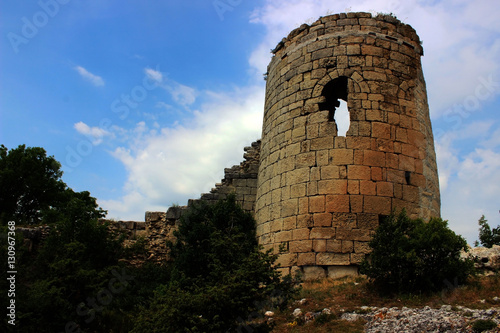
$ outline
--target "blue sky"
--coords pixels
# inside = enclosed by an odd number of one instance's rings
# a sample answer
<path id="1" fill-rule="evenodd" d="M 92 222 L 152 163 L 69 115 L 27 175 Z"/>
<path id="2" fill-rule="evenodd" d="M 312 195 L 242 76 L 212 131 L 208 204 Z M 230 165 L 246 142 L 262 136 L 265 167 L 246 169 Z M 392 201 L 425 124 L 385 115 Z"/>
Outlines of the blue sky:
<path id="1" fill-rule="evenodd" d="M 63 164 L 63 180 L 76 191 L 88 190 L 109 213 L 107 217 L 128 220 L 143 220 L 146 210 L 165 210 L 174 203 L 184 205 L 188 200 L 210 190 L 223 176 L 223 170 L 242 161 L 243 147 L 260 138 L 263 112 L 265 82 L 262 77 L 271 56 L 270 51 L 288 32 L 305 22 L 311 23 L 322 15 L 350 11 L 394 13 L 400 20 L 413 26 L 423 41 L 425 54 L 422 58 L 436 142 L 442 199 L 442 217 L 449 220 L 451 228 L 473 242 L 477 237 L 477 221 L 483 213 L 493 227 L 500 223 L 500 19 L 500 6 L 496 0 L 399 1 L 395 0 L 312 0 L 308 1 L 280 0 L 201 0 L 179 1 L 55 0 L 25 1 L 5 0 L 0 3 L 0 142 L 10 148 L 23 144 L 43 147 Z"/>

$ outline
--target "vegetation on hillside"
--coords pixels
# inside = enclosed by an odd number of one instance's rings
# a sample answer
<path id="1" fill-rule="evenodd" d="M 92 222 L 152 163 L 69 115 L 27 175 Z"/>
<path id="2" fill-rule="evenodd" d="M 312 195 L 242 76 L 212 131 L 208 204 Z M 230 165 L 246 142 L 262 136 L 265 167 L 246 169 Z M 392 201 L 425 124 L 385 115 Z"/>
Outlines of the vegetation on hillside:
<path id="1" fill-rule="evenodd" d="M 500 245 L 500 226 L 498 226 L 492 230 L 486 220 L 484 215 L 482 215 L 478 222 L 479 226 L 480 226 L 479 231 L 479 238 L 480 244 L 477 240 L 475 243 L 475 247 L 480 245 L 484 247 L 490 248 L 494 245 Z"/>
<path id="2" fill-rule="evenodd" d="M 184 216 L 176 234 L 177 241 L 168 245 L 175 262 L 158 264 L 146 263 L 139 267 L 130 266 L 123 259 L 145 251 L 138 245 L 133 250 L 123 248 L 123 239 L 111 233 L 105 225 L 97 221 L 106 214 L 88 192 L 75 192 L 62 181 L 61 165 L 41 148 L 27 148 L 23 145 L 9 151 L 2 145 L 0 151 L 0 184 L 1 232 L 7 240 L 9 221 L 15 221 L 16 225 L 51 224 L 50 235 L 30 252 L 26 248 L 21 234 L 16 234 L 16 286 L 14 298 L 2 292 L 0 302 L 6 304 L 15 298 L 16 308 L 16 325 L 6 325 L 9 332 L 222 332 L 240 327 L 263 332 L 271 330 L 266 322 L 257 320 L 265 309 L 284 306 L 293 294 L 296 286 L 289 278 L 282 280 L 275 266 L 276 255 L 263 251 L 257 244 L 254 219 L 237 205 L 234 196 L 213 205 L 203 204 L 194 207 Z M 1 290 L 9 290 L 10 285 L 4 270 L 0 283 Z M 0 255 L 6 259 L 9 248 L 6 241 L 0 244 Z"/>
<path id="3" fill-rule="evenodd" d="M 2 145 L 0 149 L 0 233 L 7 238 L 9 220 L 19 224 L 50 224 L 51 230 L 48 238 L 29 251 L 21 234 L 15 236 L 16 262 L 16 326 L 7 325 L 7 332 L 217 332 L 237 331 L 268 332 L 274 328 L 281 333 L 280 323 L 291 329 L 290 300 L 297 297 L 296 281 L 289 277 L 280 277 L 275 262 L 277 255 L 263 250 L 257 243 L 254 219 L 237 204 L 233 196 L 214 204 L 201 203 L 193 206 L 182 216 L 175 242 L 167 244 L 173 261 L 159 264 L 146 263 L 139 267 L 130 265 L 126 259 L 137 253 L 144 253 L 145 242 L 138 242 L 134 248 L 123 248 L 123 239 L 110 232 L 106 225 L 97 222 L 105 213 L 88 192 L 75 192 L 63 182 L 59 163 L 41 148 L 28 148 L 23 145 L 9 151 Z M 432 297 L 449 285 L 442 283 L 447 280 L 458 285 L 466 284 L 473 271 L 471 262 L 458 259 L 458 252 L 466 246 L 465 240 L 451 231 L 442 219 L 431 219 L 427 224 L 420 220 L 411 220 L 403 213 L 389 217 L 378 229 L 371 243 L 373 252 L 362 268 L 371 281 L 358 280 L 346 286 L 331 285 L 320 292 L 308 291 L 307 286 L 298 297 L 315 298 L 311 310 L 318 311 L 329 302 L 342 309 L 358 305 L 392 304 L 397 300 L 411 306 L 414 298 Z M 336 311 L 332 316 L 324 315 L 316 324 L 316 330 L 358 331 L 363 324 L 339 322 Z M 7 291 L 10 287 L 5 271 L 0 279 L 0 288 Z M 265 310 L 274 310 L 278 314 L 273 321 L 265 320 Z M 492 232 L 483 217 L 484 235 L 496 235 L 497 227 Z M 1 242 L 0 255 L 6 259 L 8 250 L 7 242 Z M 12 298 L 3 292 L 0 297 L 1 304 L 8 304 Z M 382 296 L 374 291 L 393 291 L 395 295 Z M 487 287 L 479 293 L 488 293 Z"/>
<path id="4" fill-rule="evenodd" d="M 393 293 L 413 293 L 438 291 L 446 286 L 446 281 L 456 281 L 460 284 L 464 283 L 474 270 L 473 261 L 466 259 L 461 259 L 460 252 L 468 249 L 466 240 L 449 229 L 447 222 L 439 218 L 432 218 L 427 223 L 420 219 L 410 219 L 404 210 L 398 215 L 392 214 L 381 223 L 370 243 L 372 251 L 368 258 L 361 264 L 361 273 L 366 275 L 372 280 L 375 287 L 382 292 Z"/>

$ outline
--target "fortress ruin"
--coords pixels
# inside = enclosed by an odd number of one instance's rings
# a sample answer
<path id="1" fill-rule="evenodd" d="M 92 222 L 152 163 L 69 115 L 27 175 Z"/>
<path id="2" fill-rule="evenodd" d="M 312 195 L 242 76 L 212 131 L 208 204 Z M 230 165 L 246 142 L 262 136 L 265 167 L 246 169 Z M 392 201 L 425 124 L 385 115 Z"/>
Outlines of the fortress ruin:
<path id="1" fill-rule="evenodd" d="M 390 15 L 373 15 L 359 12 L 326 16 L 309 25 L 305 24 L 294 30 L 275 47 L 266 75 L 267 82 L 262 139 L 245 148 L 244 163 L 225 170 L 224 180 L 197 200 L 215 201 L 233 193 L 244 209 L 253 213 L 257 222 L 257 237 L 264 248 L 277 250 L 282 243 L 287 250 L 278 258 L 283 273 L 302 272 L 307 279 L 357 274 L 358 265 L 369 251 L 368 242 L 381 221 L 394 210 L 399 212 L 404 207 L 411 218 L 440 216 L 440 197 L 436 159 L 425 83 L 420 59 L 423 54 L 421 42 L 414 29 Z M 172 207 L 166 213 L 146 212 L 146 234 L 159 259 L 165 254 L 161 248 L 165 238 L 170 238 L 185 207 Z M 349 127 L 345 135 L 338 135 L 337 121 L 340 103 L 346 103 L 349 115 Z M 188 206 L 197 201 L 191 199 Z M 124 226 L 132 230 L 136 226 Z"/>

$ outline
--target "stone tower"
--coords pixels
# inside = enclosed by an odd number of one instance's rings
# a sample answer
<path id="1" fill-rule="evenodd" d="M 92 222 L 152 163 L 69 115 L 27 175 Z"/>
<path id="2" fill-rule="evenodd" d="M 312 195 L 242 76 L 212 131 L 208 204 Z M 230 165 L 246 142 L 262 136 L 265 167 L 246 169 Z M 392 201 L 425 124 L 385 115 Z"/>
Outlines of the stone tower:
<path id="1" fill-rule="evenodd" d="M 424 78 L 420 58 L 423 54 L 421 43 L 414 29 L 389 15 L 379 15 L 375 17 L 368 13 L 348 13 L 323 17 L 309 26 L 305 24 L 293 31 L 272 50 L 274 55 L 268 67 L 265 109 L 260 154 L 255 211 L 259 241 L 266 248 L 277 248 L 283 243 L 287 251 L 279 259 L 285 273 L 301 270 L 306 278 L 336 277 L 357 272 L 357 266 L 369 251 L 368 242 L 380 221 L 394 210 L 405 208 L 411 217 L 427 218 L 440 215 L 440 199 L 436 160 Z M 345 136 L 337 135 L 337 113 L 341 101 L 346 102 L 350 120 L 349 128 Z"/>

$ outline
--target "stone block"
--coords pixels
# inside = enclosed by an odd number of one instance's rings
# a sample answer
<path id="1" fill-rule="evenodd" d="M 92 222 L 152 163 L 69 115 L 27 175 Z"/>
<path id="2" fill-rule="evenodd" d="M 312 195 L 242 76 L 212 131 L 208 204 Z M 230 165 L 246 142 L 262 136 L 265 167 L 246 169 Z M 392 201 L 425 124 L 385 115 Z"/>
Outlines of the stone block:
<path id="1" fill-rule="evenodd" d="M 357 165 L 348 165 L 347 168 L 347 178 L 349 179 L 364 180 L 370 180 L 371 178 L 371 170 L 369 166 Z"/>
<path id="2" fill-rule="evenodd" d="M 365 258 L 365 254 L 357 253 L 351 253 L 350 256 L 351 264 L 357 265 L 361 264 L 361 263 L 364 259 Z"/>
<path id="3" fill-rule="evenodd" d="M 314 152 L 309 152 L 305 153 L 297 154 L 295 162 L 296 168 L 301 168 L 314 166 L 316 163 L 316 153 Z"/>
<path id="4" fill-rule="evenodd" d="M 312 250 L 312 240 L 299 240 L 297 241 L 291 241 L 289 244 L 289 251 L 292 253 L 298 253 L 311 252 Z"/>
<path id="5" fill-rule="evenodd" d="M 303 276 L 304 280 L 308 281 L 319 280 L 326 278 L 326 271 L 322 267 L 314 266 L 304 266 L 303 269 Z"/>
<path id="6" fill-rule="evenodd" d="M 327 252 L 337 253 L 341 253 L 342 249 L 341 245 L 343 241 L 335 239 L 326 240 Z"/>
<path id="7" fill-rule="evenodd" d="M 328 269 L 328 278 L 334 279 L 338 279 L 346 277 L 355 277 L 359 275 L 358 270 L 358 266 L 350 265 L 348 266 L 329 266 Z"/>
<path id="8" fill-rule="evenodd" d="M 325 197 L 321 195 L 322 196 L 317 196 L 309 197 L 309 212 L 312 213 L 325 212 Z"/>
<path id="9" fill-rule="evenodd" d="M 296 228 L 297 217 L 295 216 L 291 216 L 283 219 L 283 230 L 292 230 Z"/>
<path id="10" fill-rule="evenodd" d="M 354 44 L 350 45 L 347 45 L 347 55 L 351 55 L 349 56 L 356 55 L 360 55 L 361 53 L 361 49 L 359 44 Z"/>
<path id="11" fill-rule="evenodd" d="M 316 166 L 315 167 L 311 167 L 310 172 L 310 180 L 312 181 L 316 181 L 321 179 L 320 172 L 320 168 Z"/>
<path id="12" fill-rule="evenodd" d="M 282 232 L 277 232 L 275 236 L 275 242 L 280 243 L 287 242 L 291 240 L 292 240 L 292 231 L 280 231 Z"/>
<path id="13" fill-rule="evenodd" d="M 343 240 L 342 243 L 342 253 L 350 253 L 354 251 L 354 241 L 347 240 Z"/>
<path id="14" fill-rule="evenodd" d="M 385 153 L 376 151 L 375 151 L 368 150 L 364 152 L 364 157 L 363 164 L 366 166 L 386 167 L 386 162 Z"/>
<path id="15" fill-rule="evenodd" d="M 380 181 L 376 183 L 377 185 L 377 195 L 380 196 L 385 196 L 392 197 L 394 194 L 394 184 L 390 182 L 382 182 Z"/>
<path id="16" fill-rule="evenodd" d="M 410 185 L 403 185 L 403 200 L 416 203 L 419 201 L 419 190 L 417 187 Z"/>
<path id="17" fill-rule="evenodd" d="M 354 252 L 356 253 L 367 254 L 371 252 L 372 250 L 370 247 L 368 242 L 366 242 L 354 241 Z"/>
<path id="18" fill-rule="evenodd" d="M 297 215 L 298 211 L 298 199 L 294 198 L 296 199 L 290 199 L 282 201 L 282 209 L 281 216 L 283 217 L 287 217 L 295 215 Z"/>
<path id="19" fill-rule="evenodd" d="M 331 57 L 333 54 L 333 48 L 327 48 L 323 49 L 312 52 L 311 59 L 312 61 L 317 60 L 323 58 Z"/>
<path id="20" fill-rule="evenodd" d="M 371 167 L 371 180 L 376 181 L 380 181 L 385 180 L 384 174 L 383 170 L 386 170 L 379 167 Z"/>
<path id="21" fill-rule="evenodd" d="M 377 214 L 369 214 L 363 213 L 365 214 L 358 214 L 357 218 L 357 222 L 358 228 L 363 229 L 370 230 L 374 230 L 378 227 L 379 223 L 379 215 Z"/>
<path id="22" fill-rule="evenodd" d="M 313 218 L 314 226 L 317 227 L 330 227 L 332 224 L 332 214 L 328 213 L 315 213 L 314 215 L 313 213 Z"/>
<path id="23" fill-rule="evenodd" d="M 338 179 L 339 177 L 339 167 L 334 165 L 328 165 L 326 166 L 322 166 L 320 169 L 321 174 L 321 178 L 322 180 L 331 179 Z"/>
<path id="24" fill-rule="evenodd" d="M 408 133 L 406 128 L 398 127 L 396 129 L 396 140 L 402 142 L 407 143 L 408 141 Z"/>
<path id="25" fill-rule="evenodd" d="M 332 149 L 333 147 L 333 137 L 323 137 L 321 138 L 316 138 L 311 140 L 311 145 L 310 149 L 313 151 L 320 150 L 328 149 Z"/>
<path id="26" fill-rule="evenodd" d="M 372 145 L 372 139 L 369 137 L 347 137 L 346 140 L 346 147 L 350 149 L 361 150 L 366 150 L 371 149 Z"/>
<path id="27" fill-rule="evenodd" d="M 158 222 L 164 220 L 165 218 L 166 213 L 164 212 L 153 212 L 147 211 L 145 214 L 145 222 Z"/>
<path id="28" fill-rule="evenodd" d="M 299 253 L 298 256 L 297 261 L 297 265 L 300 266 L 314 266 L 316 263 L 316 254 L 314 253 Z"/>
<path id="29" fill-rule="evenodd" d="M 313 248 L 314 252 L 327 252 L 327 241 L 329 240 L 323 239 L 314 239 L 313 242 Z"/>
<path id="30" fill-rule="evenodd" d="M 328 253 L 318 253 L 316 257 L 316 264 L 319 265 L 329 266 L 336 265 L 350 265 L 350 254 Z"/>
<path id="31" fill-rule="evenodd" d="M 414 146 L 410 144 L 406 144 L 404 143 L 401 145 L 402 149 L 402 154 L 405 155 L 416 158 L 419 158 L 420 152 L 420 148 Z"/>
<path id="32" fill-rule="evenodd" d="M 293 240 L 308 240 L 310 237 L 310 229 L 306 227 L 307 228 L 303 228 L 292 230 L 292 236 Z"/>
<path id="33" fill-rule="evenodd" d="M 363 207 L 364 197 L 361 195 L 350 195 L 350 199 L 349 197 L 350 203 L 350 211 L 353 213 L 359 213 L 363 212 Z"/>
<path id="34" fill-rule="evenodd" d="M 296 253 L 286 253 L 279 255 L 279 256 L 276 262 L 276 263 L 281 265 L 283 267 L 288 267 L 292 266 L 297 265 L 297 257 L 298 257 Z"/>
<path id="35" fill-rule="evenodd" d="M 309 198 L 299 198 L 299 214 L 305 214 L 309 213 Z"/>
<path id="36" fill-rule="evenodd" d="M 290 194 L 291 198 L 295 198 L 302 197 L 306 196 L 306 185 L 305 183 L 301 183 L 301 184 L 292 185 Z"/>
<path id="37" fill-rule="evenodd" d="M 332 216 L 332 226 L 334 227 L 338 227 L 346 229 L 352 229 L 357 228 L 357 215 L 353 213 L 333 213 Z"/>
<path id="38" fill-rule="evenodd" d="M 351 149 L 335 149 L 330 151 L 330 163 L 334 165 L 348 165 L 353 164 L 354 160 L 354 151 Z"/>
<path id="39" fill-rule="evenodd" d="M 331 239 L 335 237 L 335 229 L 330 227 L 315 227 L 311 229 L 309 237 L 312 239 Z"/>
<path id="40" fill-rule="evenodd" d="M 360 181 L 358 180 L 348 180 L 348 189 L 347 187 L 348 194 L 355 195 L 361 194 L 360 193 Z"/>
<path id="41" fill-rule="evenodd" d="M 313 227 L 313 215 L 311 214 L 303 214 L 297 216 L 297 224 L 296 222 L 297 228 L 309 228 Z"/>
<path id="42" fill-rule="evenodd" d="M 391 139 L 391 125 L 386 123 L 378 122 L 373 122 L 372 125 L 372 137 L 376 138 L 387 139 Z"/>
<path id="43" fill-rule="evenodd" d="M 376 185 L 377 183 L 370 180 L 361 180 L 360 183 L 360 194 L 363 195 L 375 195 L 377 194 Z"/>
<path id="44" fill-rule="evenodd" d="M 400 155 L 399 158 L 399 169 L 402 170 L 413 172 L 415 171 L 415 158 L 403 155 Z"/>
<path id="45" fill-rule="evenodd" d="M 326 200 L 326 212 L 341 213 L 346 213 L 350 212 L 349 197 L 348 195 L 327 195 Z"/>
<path id="46" fill-rule="evenodd" d="M 303 168 L 299 168 L 292 171 L 287 172 L 286 175 L 286 185 L 292 185 L 304 182 L 308 182 L 310 174 L 309 175 L 310 170 L 307 166 Z"/>
<path id="47" fill-rule="evenodd" d="M 366 195 L 365 197 L 364 195 L 364 211 L 367 213 L 374 213 L 378 214 L 389 215 L 391 212 L 392 207 L 391 206 L 391 198 L 387 197 L 383 197 L 373 196 Z"/>
<path id="48" fill-rule="evenodd" d="M 328 150 L 322 150 L 320 151 L 316 151 L 316 158 L 317 166 L 320 167 L 325 166 L 329 166 L 329 154 Z"/>
<path id="49" fill-rule="evenodd" d="M 348 181 L 344 179 L 333 179 L 331 180 L 322 180 L 318 182 L 318 193 L 321 194 L 347 194 L 347 187 Z"/>

